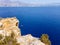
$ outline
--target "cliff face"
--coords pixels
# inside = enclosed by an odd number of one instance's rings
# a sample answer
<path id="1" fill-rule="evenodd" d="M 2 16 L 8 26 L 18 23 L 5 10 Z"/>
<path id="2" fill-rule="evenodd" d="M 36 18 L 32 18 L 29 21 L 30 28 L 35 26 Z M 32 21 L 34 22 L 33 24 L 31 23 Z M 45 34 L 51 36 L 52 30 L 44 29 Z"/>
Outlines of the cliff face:
<path id="1" fill-rule="evenodd" d="M 5 35 L 9 36 L 13 30 L 13 32 L 14 32 L 16 37 L 21 35 L 20 30 L 18 27 L 18 22 L 19 22 L 15 17 L 13 18 L 4 18 L 0 20 L 0 34 L 4 35 L 5 37 Z"/>
<path id="2" fill-rule="evenodd" d="M 30 34 L 21 36 L 21 32 L 18 26 L 18 22 L 19 24 L 18 18 L 17 20 L 14 16 L 13 18 L 4 18 L 0 19 L 0 45 L 45 45 L 44 39 L 41 43 L 41 40 L 38 38 L 34 37 Z M 45 38 L 40 38 L 43 39 Z M 43 44 L 43 42 L 44 42 L 44 43 Z M 49 45 L 49 44 L 48 43 L 48 45 Z"/>

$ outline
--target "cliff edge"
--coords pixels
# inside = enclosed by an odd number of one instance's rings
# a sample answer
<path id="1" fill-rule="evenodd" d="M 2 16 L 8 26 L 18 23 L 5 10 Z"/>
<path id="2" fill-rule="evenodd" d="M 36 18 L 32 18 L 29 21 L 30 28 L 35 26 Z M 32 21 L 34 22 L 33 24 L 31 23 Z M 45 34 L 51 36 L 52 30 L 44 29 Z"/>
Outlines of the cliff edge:
<path id="1" fill-rule="evenodd" d="M 1 18 L 0 21 L 0 45 L 51 45 L 51 43 L 49 39 L 48 35 L 45 34 L 40 37 L 42 38 L 37 38 L 32 36 L 31 34 L 23 35 L 22 37 L 21 32 L 21 31 L 18 26 L 19 22 L 19 20 L 15 17 L 11 17 L 13 18 Z"/>

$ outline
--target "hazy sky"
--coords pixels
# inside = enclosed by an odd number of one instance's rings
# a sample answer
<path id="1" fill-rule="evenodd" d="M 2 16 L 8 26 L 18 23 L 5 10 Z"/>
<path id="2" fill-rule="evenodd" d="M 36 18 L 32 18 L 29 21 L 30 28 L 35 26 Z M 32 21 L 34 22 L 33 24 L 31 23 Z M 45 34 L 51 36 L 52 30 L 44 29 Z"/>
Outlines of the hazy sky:
<path id="1" fill-rule="evenodd" d="M 40 5 L 48 5 L 52 4 L 50 5 L 54 4 L 52 5 L 56 4 L 60 5 L 60 0 L 0 0 L 0 2 L 3 1 L 5 2 L 10 1 L 14 1 L 12 2 L 16 1 L 19 2 L 19 1 L 23 3 L 23 4 L 27 3 L 28 4 Z"/>
<path id="2" fill-rule="evenodd" d="M 28 3 L 60 3 L 60 0 L 9 0 L 12 1 L 18 1 Z M 8 0 L 0 0 L 0 2 L 3 1 L 10 1 Z"/>
<path id="3" fill-rule="evenodd" d="M 29 3 L 60 3 L 60 0 L 11 0 L 14 1 L 19 1 Z"/>

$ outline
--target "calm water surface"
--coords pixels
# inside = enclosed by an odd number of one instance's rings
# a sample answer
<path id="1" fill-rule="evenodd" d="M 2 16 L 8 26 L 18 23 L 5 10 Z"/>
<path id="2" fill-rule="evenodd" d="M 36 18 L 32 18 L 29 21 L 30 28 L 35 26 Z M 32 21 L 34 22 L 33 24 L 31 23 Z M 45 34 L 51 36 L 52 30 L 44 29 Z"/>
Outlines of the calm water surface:
<path id="1" fill-rule="evenodd" d="M 21 29 L 22 35 L 29 34 L 31 34 L 36 37 L 40 37 L 41 35 L 41 34 L 45 33 L 49 35 L 50 37 L 50 39 L 52 43 L 52 45 L 60 45 L 60 7 L 32 7 L 34 8 L 30 7 L 17 7 L 19 8 L 15 7 L 7 7 L 9 8 L 5 7 L 6 8 L 2 7 L 0 9 L 0 17 L 17 17 L 18 18 L 20 22 L 19 26 Z"/>

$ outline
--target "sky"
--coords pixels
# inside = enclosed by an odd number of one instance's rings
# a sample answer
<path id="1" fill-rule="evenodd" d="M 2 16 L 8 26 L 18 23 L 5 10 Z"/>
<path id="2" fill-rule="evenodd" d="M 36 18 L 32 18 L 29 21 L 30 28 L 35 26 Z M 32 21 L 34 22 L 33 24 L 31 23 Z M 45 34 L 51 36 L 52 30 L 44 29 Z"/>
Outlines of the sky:
<path id="1" fill-rule="evenodd" d="M 55 4 L 59 4 L 60 6 L 60 0 L 0 0 L 0 3 L 2 1 L 6 2 L 7 1 L 13 1 L 14 2 L 15 1 L 23 3 L 31 4 L 40 5 L 47 5 L 52 4 L 50 5 Z"/>
<path id="2" fill-rule="evenodd" d="M 19 1 L 29 3 L 60 3 L 60 0 L 10 0 L 13 1 Z"/>

